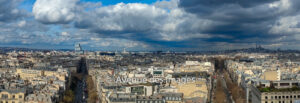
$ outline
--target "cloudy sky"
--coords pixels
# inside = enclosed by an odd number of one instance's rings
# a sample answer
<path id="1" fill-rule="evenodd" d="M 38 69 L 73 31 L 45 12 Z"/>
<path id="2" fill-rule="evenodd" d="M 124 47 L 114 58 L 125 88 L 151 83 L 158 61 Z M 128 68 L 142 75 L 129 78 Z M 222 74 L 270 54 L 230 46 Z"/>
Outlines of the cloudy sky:
<path id="1" fill-rule="evenodd" d="M 300 49 L 300 0 L 0 0 L 0 46 L 5 47 L 19 47 L 49 49 L 72 49 L 75 43 L 81 43 L 84 49 L 93 50 L 113 51 L 126 49 L 142 51 L 155 50 L 188 51 L 186 50 L 223 50 L 254 47 L 256 43 L 261 44 L 263 47 L 271 49 Z"/>

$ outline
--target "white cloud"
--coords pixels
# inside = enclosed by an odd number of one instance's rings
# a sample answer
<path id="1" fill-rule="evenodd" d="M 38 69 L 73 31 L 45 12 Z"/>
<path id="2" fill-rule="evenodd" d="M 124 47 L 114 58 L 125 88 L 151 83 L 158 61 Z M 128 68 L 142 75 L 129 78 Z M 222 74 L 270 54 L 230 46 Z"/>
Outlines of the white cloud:
<path id="1" fill-rule="evenodd" d="M 154 3 L 155 6 L 161 8 L 172 9 L 177 8 L 177 6 L 179 2 L 179 0 L 172 0 L 168 1 L 164 0 L 162 1 L 158 1 Z"/>
<path id="2" fill-rule="evenodd" d="M 93 47 L 112 47 L 117 48 L 115 47 L 120 48 L 138 48 L 142 49 L 142 48 L 146 49 L 146 47 L 150 47 L 147 44 L 137 41 L 130 40 L 117 38 L 90 38 L 89 44 L 87 44 Z"/>
<path id="3" fill-rule="evenodd" d="M 96 13 L 95 17 L 90 20 L 95 20 L 94 24 L 92 25 L 96 26 L 96 28 L 100 30 L 115 31 L 123 31 L 121 30 L 128 31 L 126 30 L 135 31 L 143 31 L 151 29 L 155 24 L 156 23 L 152 21 L 163 16 L 165 16 L 166 11 L 162 9 L 152 6 L 145 4 L 140 4 L 136 3 L 130 4 L 119 3 L 119 4 L 112 6 L 98 8 L 94 13 Z"/>
<path id="4" fill-rule="evenodd" d="M 34 4 L 33 8 L 33 12 L 35 19 L 36 19 L 44 23 L 67 23 L 74 19 L 75 17 L 76 3 L 79 1 L 77 0 L 37 0 Z"/>
<path id="5" fill-rule="evenodd" d="M 300 34 L 300 27 L 299 23 L 300 25 L 299 19 L 300 21 L 300 15 L 294 15 L 296 16 L 291 16 L 283 17 L 276 21 L 276 22 L 272 27 L 269 32 L 269 33 L 274 34 L 286 35 L 295 34 Z"/>
<path id="6" fill-rule="evenodd" d="M 176 6 L 170 9 L 165 7 L 166 5 L 162 7 L 158 7 L 154 5 L 135 3 L 123 4 L 125 3 L 120 3 L 115 5 L 97 8 L 93 11 L 86 12 L 82 12 L 76 20 L 77 27 L 90 29 L 92 31 L 101 34 L 101 36 L 118 37 L 128 38 L 133 40 L 142 38 L 146 39 L 150 39 L 162 41 L 179 41 L 189 39 L 192 37 L 196 37 L 201 38 L 203 37 L 208 38 L 207 34 L 202 34 L 201 31 L 206 30 L 210 28 L 210 26 L 219 24 L 218 22 L 214 22 L 209 20 L 198 18 L 196 15 L 188 13 L 181 9 Z M 174 6 L 174 3 L 170 3 L 168 4 Z M 174 0 L 169 2 L 176 2 Z"/>
<path id="7" fill-rule="evenodd" d="M 21 39 L 16 41 L 24 43 L 37 43 L 42 42 L 58 44 L 63 43 L 83 42 L 92 47 L 105 47 L 110 49 L 110 47 L 119 48 L 148 48 L 152 46 L 158 46 L 181 47 L 193 45 L 200 45 L 194 47 L 199 47 L 207 43 L 218 44 L 216 42 L 222 42 L 235 46 L 234 42 L 243 43 L 249 43 L 260 40 L 255 38 L 269 39 L 263 42 L 269 43 L 276 41 L 280 42 L 294 37 L 298 38 L 300 37 L 290 35 L 300 34 L 299 23 L 300 17 L 298 12 L 293 13 L 298 8 L 294 8 L 296 4 L 292 2 L 294 0 L 283 0 L 271 2 L 255 3 L 247 5 L 243 3 L 240 5 L 233 3 L 229 3 L 218 8 L 211 8 L 212 6 L 205 7 L 206 5 L 200 7 L 195 4 L 195 6 L 185 5 L 187 9 L 194 9 L 189 12 L 182 7 L 178 7 L 183 0 L 168 0 L 158 1 L 152 4 L 131 3 L 127 4 L 123 3 L 119 3 L 115 5 L 105 6 L 101 6 L 101 3 L 88 2 L 81 2 L 78 0 L 36 0 L 33 9 L 33 16 L 40 22 L 33 24 L 32 21 L 17 21 L 14 25 L 20 29 L 24 29 L 23 33 L 19 34 L 14 32 L 23 30 L 5 32 L 5 34 L 14 34 L 14 36 L 7 36 L 7 38 L 15 38 L 17 34 Z M 56 32 L 56 28 L 50 30 L 46 29 L 42 31 L 38 29 L 41 24 L 48 26 L 47 24 L 63 24 L 70 27 L 67 29 L 59 25 L 64 32 Z M 12 14 L 20 12 L 18 9 L 8 11 Z M 199 13 L 208 15 L 197 15 L 198 11 L 202 11 Z M 52 36 L 51 33 L 56 33 L 56 36 Z M 41 39 L 29 41 L 35 39 L 40 37 Z M 76 28 L 72 28 L 74 23 Z M 283 34 L 290 37 L 281 36 Z M 32 33 L 29 31 L 37 31 Z M 274 36 L 271 34 L 279 34 Z M 193 0 L 197 3 L 198 0 Z M 4 28 L 3 31 L 8 30 Z"/>
<path id="8" fill-rule="evenodd" d="M 20 21 L 18 24 L 19 27 L 24 27 L 26 25 L 26 21 L 22 20 L 24 21 Z"/>
<path id="9" fill-rule="evenodd" d="M 61 35 L 64 36 L 69 36 L 71 35 L 67 32 L 61 32 Z"/>

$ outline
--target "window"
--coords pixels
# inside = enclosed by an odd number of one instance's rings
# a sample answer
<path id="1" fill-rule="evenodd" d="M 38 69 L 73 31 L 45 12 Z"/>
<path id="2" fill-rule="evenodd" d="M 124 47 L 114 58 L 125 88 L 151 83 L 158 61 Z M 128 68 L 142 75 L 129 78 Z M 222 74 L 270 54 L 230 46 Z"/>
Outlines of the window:
<path id="1" fill-rule="evenodd" d="M 294 98 L 296 98 L 296 95 L 294 95 Z"/>
<path id="2" fill-rule="evenodd" d="M 277 96 L 275 96 L 275 99 L 277 99 Z"/>
<path id="3" fill-rule="evenodd" d="M 8 95 L 6 94 L 2 94 L 2 98 L 4 99 L 8 99 Z"/>
<path id="4" fill-rule="evenodd" d="M 15 99 L 15 95 L 13 95 L 12 98 Z"/>
<path id="5" fill-rule="evenodd" d="M 285 96 L 282 96 L 282 98 L 285 98 Z"/>
<path id="6" fill-rule="evenodd" d="M 298 95 L 298 98 L 300 98 L 300 95 Z"/>
<path id="7" fill-rule="evenodd" d="M 266 100 L 265 103 L 268 103 Z"/>
<path id="8" fill-rule="evenodd" d="M 280 103 L 281 103 L 281 101 L 277 102 Z"/>
<path id="9" fill-rule="evenodd" d="M 289 98 L 289 96 L 286 96 L 286 98 Z"/>
<path id="10" fill-rule="evenodd" d="M 277 96 L 279 97 L 280 100 L 281 98 L 281 96 Z"/>
<path id="11" fill-rule="evenodd" d="M 22 95 L 19 95 L 19 98 L 22 98 Z"/>
<path id="12" fill-rule="evenodd" d="M 265 99 L 268 99 L 267 95 L 266 97 L 265 95 Z"/>
<path id="13" fill-rule="evenodd" d="M 292 98 L 292 95 L 289 97 Z"/>

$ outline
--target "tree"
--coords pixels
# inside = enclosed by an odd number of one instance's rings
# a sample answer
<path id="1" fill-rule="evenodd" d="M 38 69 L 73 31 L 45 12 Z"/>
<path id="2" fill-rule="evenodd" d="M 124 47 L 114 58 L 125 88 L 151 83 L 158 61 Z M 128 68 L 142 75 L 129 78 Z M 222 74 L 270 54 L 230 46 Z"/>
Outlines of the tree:
<path id="1" fill-rule="evenodd" d="M 75 96 L 74 97 L 74 92 L 71 90 L 67 90 L 65 93 L 65 95 L 63 99 L 64 103 L 73 103 L 74 98 Z"/>

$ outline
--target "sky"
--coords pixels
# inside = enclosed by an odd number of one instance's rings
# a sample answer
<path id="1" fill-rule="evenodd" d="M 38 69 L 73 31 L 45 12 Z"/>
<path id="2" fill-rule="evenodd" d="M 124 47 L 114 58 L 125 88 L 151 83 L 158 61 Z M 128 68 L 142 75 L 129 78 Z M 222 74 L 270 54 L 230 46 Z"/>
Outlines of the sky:
<path id="1" fill-rule="evenodd" d="M 113 51 L 126 49 L 132 51 L 151 51 L 155 50 L 174 51 L 194 51 L 223 50 L 247 48 L 253 47 L 257 44 L 269 49 L 300 49 L 300 0 L 0 0 L 0 47 L 19 47 L 45 49 L 73 49 L 75 43 L 79 43 L 87 50 Z"/>

